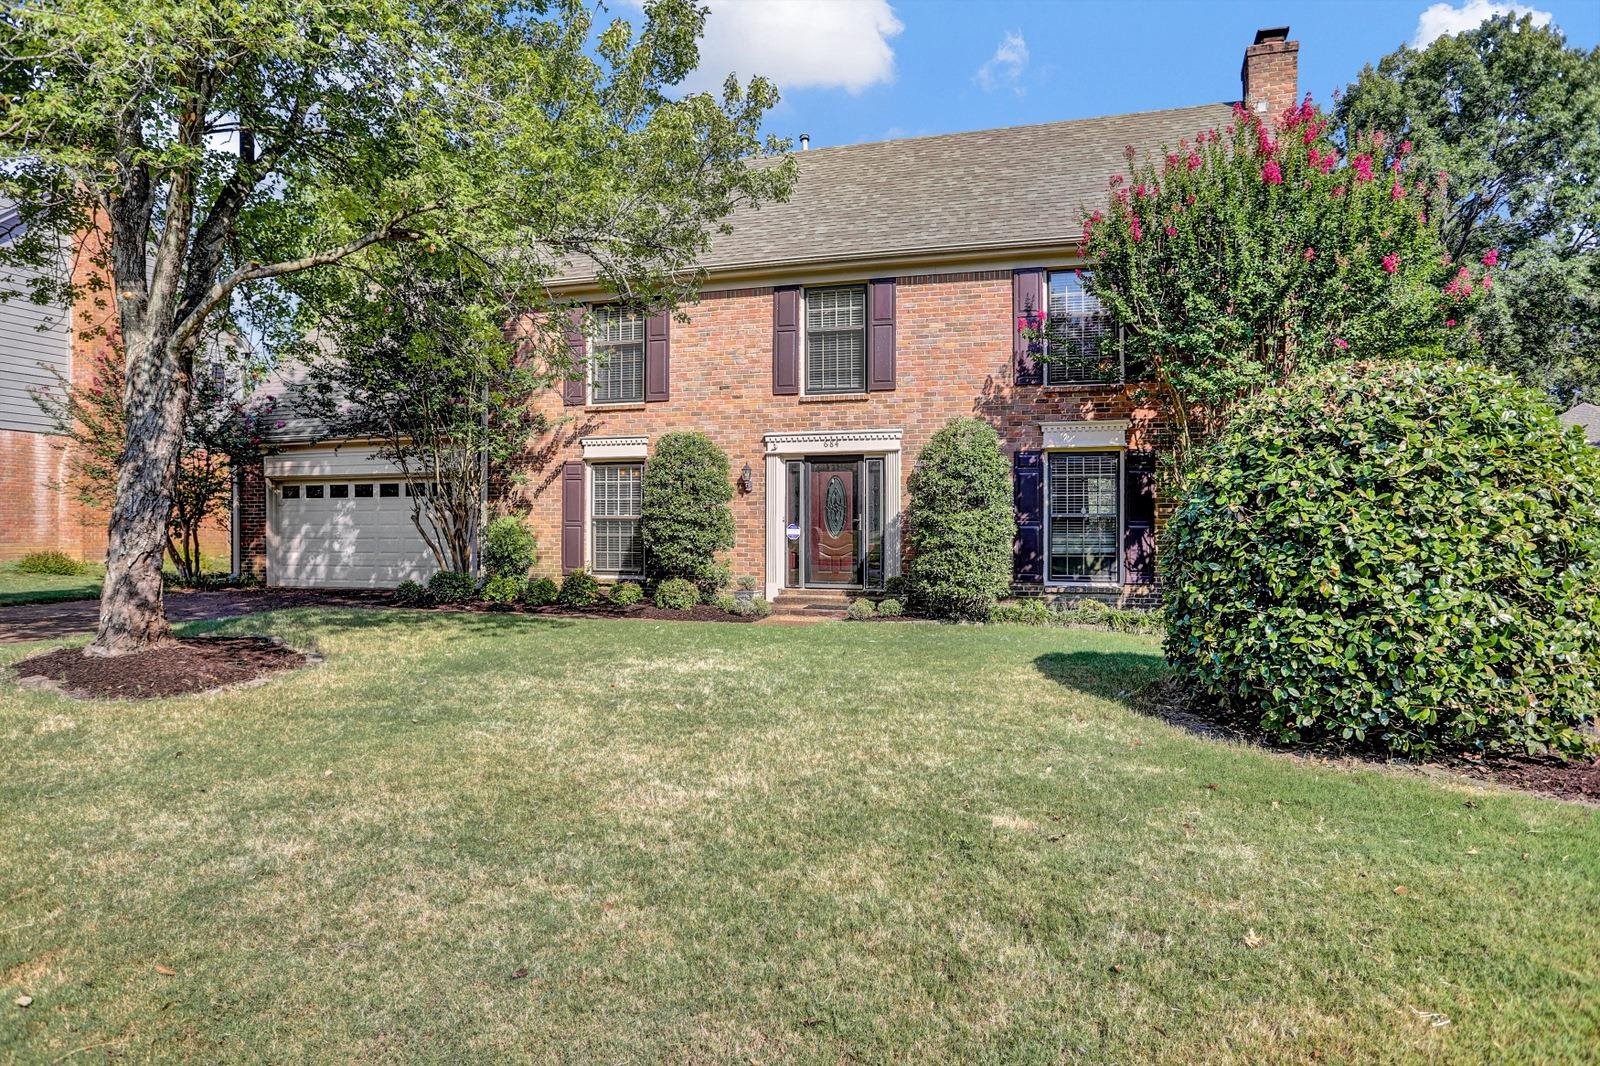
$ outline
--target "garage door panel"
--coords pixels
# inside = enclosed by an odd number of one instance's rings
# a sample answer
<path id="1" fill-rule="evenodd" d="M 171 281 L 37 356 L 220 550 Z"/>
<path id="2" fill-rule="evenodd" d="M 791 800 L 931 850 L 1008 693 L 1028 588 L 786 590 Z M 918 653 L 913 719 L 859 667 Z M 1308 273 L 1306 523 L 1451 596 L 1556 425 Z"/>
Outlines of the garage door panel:
<path id="1" fill-rule="evenodd" d="M 378 489 L 379 480 L 361 481 L 353 479 L 342 482 L 287 482 L 273 487 L 275 503 L 268 533 L 268 584 L 300 587 L 391 587 L 405 580 L 425 581 L 437 568 L 436 561 L 412 522 L 411 501 L 403 496 L 382 497 Z M 327 486 L 343 483 L 351 486 L 348 496 L 334 497 Z M 355 485 L 371 485 L 374 491 L 368 497 L 356 495 Z M 313 497 L 305 488 L 321 484 L 324 490 L 320 498 Z M 282 494 L 286 486 L 293 492 L 288 498 Z"/>

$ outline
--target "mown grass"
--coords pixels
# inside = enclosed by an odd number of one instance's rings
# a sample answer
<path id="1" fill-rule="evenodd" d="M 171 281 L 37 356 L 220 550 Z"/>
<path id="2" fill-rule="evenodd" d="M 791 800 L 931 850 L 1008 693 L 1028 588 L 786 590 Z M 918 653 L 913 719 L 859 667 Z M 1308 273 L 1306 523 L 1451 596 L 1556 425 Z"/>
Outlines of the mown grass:
<path id="1" fill-rule="evenodd" d="M 104 570 L 98 566 L 87 567 L 85 573 L 70 575 L 38 574 L 18 571 L 13 564 L 0 565 L 0 607 L 32 603 L 40 603 L 92 598 L 99 596 Z"/>
<path id="2" fill-rule="evenodd" d="M 252 689 L 134 705 L 80 702 L 0 684 L 0 1060 L 197 1059 L 644 1062 L 1582 1060 L 1600 1046 L 1600 816 L 1594 809 L 1382 770 L 1325 767 L 1194 737 L 1132 712 L 1123 695 L 1161 673 L 1153 639 L 1076 630 L 918 625 L 774 627 L 318 610 L 213 626 L 316 643 L 323 665 Z M 0 649 L 7 663 L 39 648 Z"/>

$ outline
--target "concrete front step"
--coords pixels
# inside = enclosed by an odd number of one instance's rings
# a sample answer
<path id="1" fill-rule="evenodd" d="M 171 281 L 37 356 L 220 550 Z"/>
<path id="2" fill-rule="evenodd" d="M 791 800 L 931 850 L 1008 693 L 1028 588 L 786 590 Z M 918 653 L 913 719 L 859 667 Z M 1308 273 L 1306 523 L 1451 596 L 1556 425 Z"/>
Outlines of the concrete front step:
<path id="1" fill-rule="evenodd" d="M 820 620 L 844 618 L 846 609 L 853 598 L 850 593 L 827 590 L 791 590 L 784 591 L 773 603 L 773 617 L 797 621 L 806 620 Z"/>

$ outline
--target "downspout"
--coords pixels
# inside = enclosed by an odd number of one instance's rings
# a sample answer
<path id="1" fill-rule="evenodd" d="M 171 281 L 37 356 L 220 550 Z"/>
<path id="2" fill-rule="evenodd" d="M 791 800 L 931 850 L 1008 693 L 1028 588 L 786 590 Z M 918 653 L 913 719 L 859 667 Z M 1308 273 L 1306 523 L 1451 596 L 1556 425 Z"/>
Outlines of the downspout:
<path id="1" fill-rule="evenodd" d="M 241 576 L 240 541 L 240 505 L 241 501 L 240 484 L 242 471 L 233 463 L 232 476 L 230 510 L 230 554 L 231 558 L 230 583 L 237 584 Z"/>

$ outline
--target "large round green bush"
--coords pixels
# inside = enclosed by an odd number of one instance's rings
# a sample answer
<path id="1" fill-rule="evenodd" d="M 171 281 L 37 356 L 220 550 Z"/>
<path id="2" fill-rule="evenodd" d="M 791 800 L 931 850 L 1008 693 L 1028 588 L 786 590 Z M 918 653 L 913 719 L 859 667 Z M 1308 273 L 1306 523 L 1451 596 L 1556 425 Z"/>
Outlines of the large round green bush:
<path id="1" fill-rule="evenodd" d="M 1335 739 L 1417 756 L 1438 749 L 1581 752 L 1600 696 L 1600 455 L 1563 430 L 1542 398 L 1496 373 L 1467 363 L 1340 364 L 1248 402 L 1200 456 L 1161 545 L 1169 658 L 1192 683 L 1227 707 L 1259 715 L 1263 728 L 1286 741 Z"/>
<path id="2" fill-rule="evenodd" d="M 728 456 L 706 436 L 698 432 L 672 432 L 660 437 L 645 467 L 640 528 L 645 551 L 646 576 L 653 585 L 674 578 L 686 579 L 703 592 L 712 591 L 726 581 L 726 569 L 717 562 L 717 554 L 734 546 L 734 522 L 729 504 L 733 496 Z"/>
<path id="3" fill-rule="evenodd" d="M 486 526 L 482 556 L 482 568 L 487 577 L 500 577 L 525 578 L 537 560 L 537 547 L 535 537 L 516 516 L 506 515 L 495 518 Z"/>
<path id="4" fill-rule="evenodd" d="M 936 617 L 979 620 L 988 617 L 998 599 L 1010 589 L 1015 523 L 1009 467 L 994 429 L 980 420 L 962 417 L 937 430 L 922 451 L 909 481 L 908 536 L 910 555 L 905 584 L 908 598 L 918 612 Z"/>

